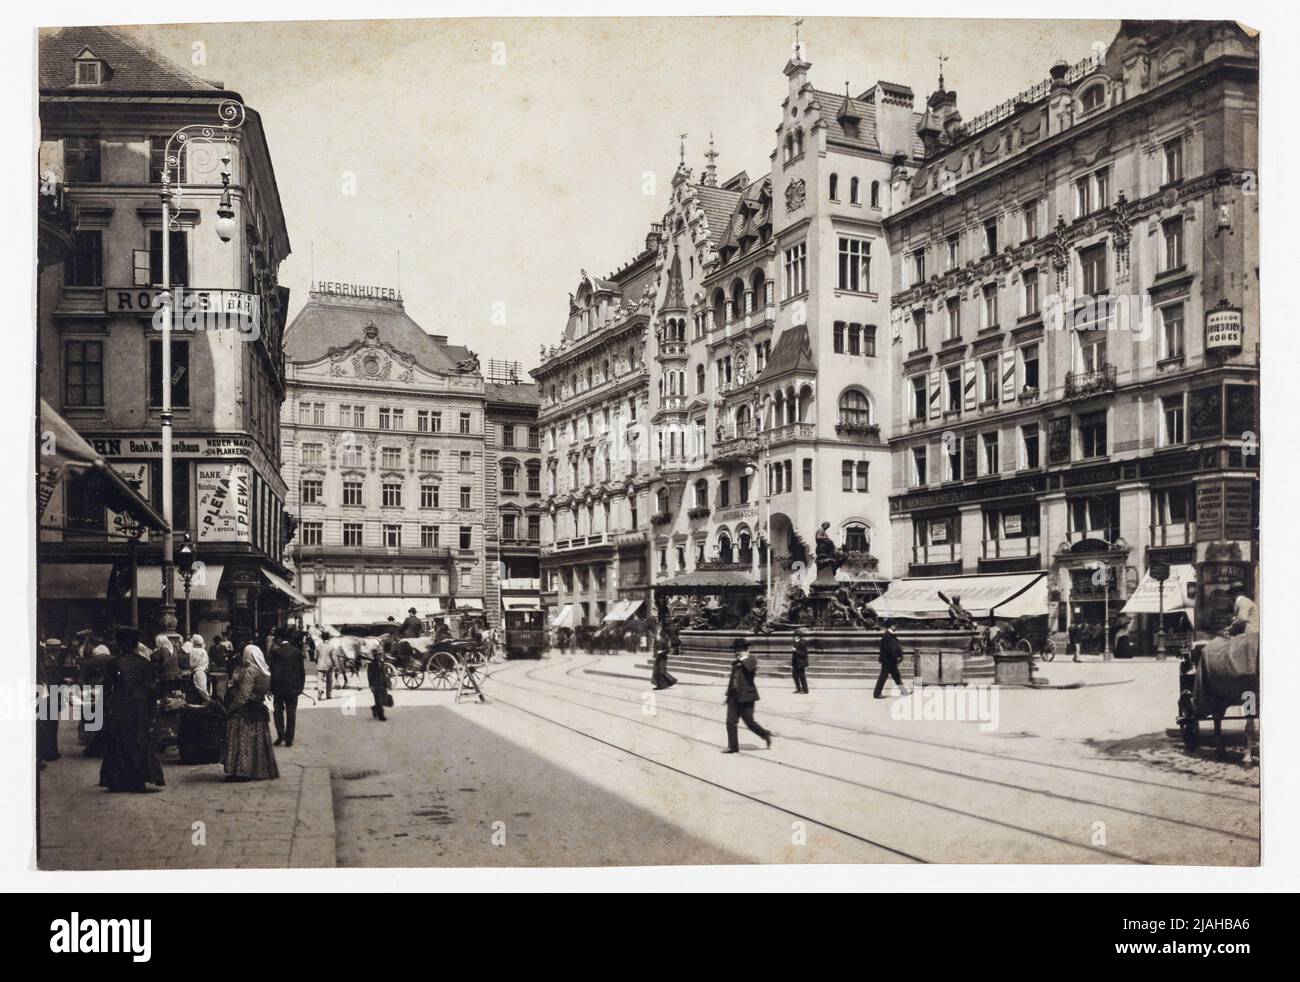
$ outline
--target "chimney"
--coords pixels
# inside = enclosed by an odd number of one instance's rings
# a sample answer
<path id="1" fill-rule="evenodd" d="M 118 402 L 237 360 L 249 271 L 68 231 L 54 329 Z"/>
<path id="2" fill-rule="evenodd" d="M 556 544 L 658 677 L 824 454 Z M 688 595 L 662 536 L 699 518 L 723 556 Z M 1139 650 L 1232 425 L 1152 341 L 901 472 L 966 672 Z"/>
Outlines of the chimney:
<path id="1" fill-rule="evenodd" d="M 446 345 L 448 342 L 448 335 L 431 334 L 430 336 L 433 341 L 441 345 Z"/>
<path id="2" fill-rule="evenodd" d="M 662 226 L 656 224 L 652 226 L 646 237 L 645 244 L 645 249 L 647 252 L 651 251 L 658 252 L 662 236 Z"/>

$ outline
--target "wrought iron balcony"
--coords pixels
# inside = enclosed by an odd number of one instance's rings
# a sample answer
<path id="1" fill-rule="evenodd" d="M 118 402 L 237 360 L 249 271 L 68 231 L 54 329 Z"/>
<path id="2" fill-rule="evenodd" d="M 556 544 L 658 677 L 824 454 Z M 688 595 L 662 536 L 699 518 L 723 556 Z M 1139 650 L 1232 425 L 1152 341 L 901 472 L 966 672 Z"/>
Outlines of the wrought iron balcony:
<path id="1" fill-rule="evenodd" d="M 1068 372 L 1065 382 L 1065 395 L 1067 399 L 1088 397 L 1096 394 L 1114 390 L 1116 383 L 1116 367 L 1112 365 L 1103 365 L 1102 367 L 1089 371 Z"/>

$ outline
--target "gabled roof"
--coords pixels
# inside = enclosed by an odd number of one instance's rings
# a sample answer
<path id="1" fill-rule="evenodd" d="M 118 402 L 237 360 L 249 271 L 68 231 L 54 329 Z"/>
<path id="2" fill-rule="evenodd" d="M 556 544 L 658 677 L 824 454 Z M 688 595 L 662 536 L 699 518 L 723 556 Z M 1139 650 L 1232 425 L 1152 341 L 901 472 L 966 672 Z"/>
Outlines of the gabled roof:
<path id="1" fill-rule="evenodd" d="M 43 91 L 72 89 L 78 91 L 145 92 L 180 91 L 213 92 L 222 91 L 220 86 L 200 78 L 118 28 L 102 26 L 42 28 L 38 36 L 38 68 L 39 88 Z M 93 86 L 75 86 L 74 62 L 87 48 L 109 67 L 101 84 Z"/>
<path id="2" fill-rule="evenodd" d="M 356 304 L 326 300 L 313 296 L 286 329 L 284 337 L 285 360 L 299 363 L 316 361 L 326 356 L 331 348 L 342 348 L 364 338 L 366 326 L 372 321 L 378 330 L 378 340 L 414 356 L 419 364 L 434 372 L 453 373 L 458 363 L 470 357 L 470 351 L 463 346 L 438 342 L 409 317 L 400 304 Z"/>
<path id="3" fill-rule="evenodd" d="M 778 339 L 770 355 L 763 374 L 767 378 L 795 371 L 803 371 L 816 372 L 806 324 L 785 329 Z"/>
<path id="4" fill-rule="evenodd" d="M 696 195 L 708 221 L 710 242 L 715 248 L 727 229 L 729 220 L 742 193 L 737 191 L 699 185 L 692 188 L 692 192 Z"/>
<path id="5" fill-rule="evenodd" d="M 484 392 L 486 399 L 490 402 L 494 402 L 536 407 L 540 404 L 539 386 L 535 383 L 508 383 L 484 382 Z"/>

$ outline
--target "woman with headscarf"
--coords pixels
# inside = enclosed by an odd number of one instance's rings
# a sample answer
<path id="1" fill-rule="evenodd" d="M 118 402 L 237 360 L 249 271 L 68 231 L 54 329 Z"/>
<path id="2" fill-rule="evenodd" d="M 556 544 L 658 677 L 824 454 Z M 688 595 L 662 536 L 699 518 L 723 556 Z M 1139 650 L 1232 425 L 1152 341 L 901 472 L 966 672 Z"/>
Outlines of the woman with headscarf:
<path id="1" fill-rule="evenodd" d="M 177 739 L 180 762 L 184 764 L 209 764 L 221 762 L 227 724 L 226 715 L 221 704 L 212 698 L 208 679 L 209 657 L 201 637 L 196 634 L 190 643 L 190 670 L 186 680 L 185 705 L 181 710 L 177 731 Z"/>
<path id="2" fill-rule="evenodd" d="M 112 792 L 143 792 L 147 783 L 163 786 L 165 782 L 161 765 L 154 751 L 150 728 L 155 706 L 154 671 L 149 650 L 138 644 L 138 633 L 131 629 L 121 629 L 117 635 L 118 655 L 108 673 L 105 686 L 106 713 L 103 757 L 98 783 Z"/>
<path id="3" fill-rule="evenodd" d="M 244 649 L 240 665 L 234 672 L 227 694 L 228 722 L 223 760 L 227 781 L 279 778 L 279 773 L 274 754 L 270 732 L 270 715 L 264 699 L 270 690 L 270 672 L 261 650 L 251 643 Z"/>
<path id="4" fill-rule="evenodd" d="M 661 631 L 655 641 L 655 653 L 652 680 L 655 689 L 660 690 L 668 688 L 677 683 L 676 678 L 669 673 L 667 667 L 670 653 L 676 646 L 676 640 L 670 636 L 667 631 Z"/>

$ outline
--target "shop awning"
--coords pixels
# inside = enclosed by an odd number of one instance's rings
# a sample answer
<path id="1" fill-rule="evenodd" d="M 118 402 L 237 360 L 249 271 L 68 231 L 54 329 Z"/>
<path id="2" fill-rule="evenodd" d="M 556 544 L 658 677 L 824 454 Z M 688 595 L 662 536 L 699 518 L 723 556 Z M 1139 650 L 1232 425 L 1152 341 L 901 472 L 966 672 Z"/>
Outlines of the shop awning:
<path id="1" fill-rule="evenodd" d="M 448 613 L 469 612 L 481 612 L 484 608 L 481 600 L 477 598 L 461 597 L 454 597 L 449 600 L 449 606 Z M 450 603 L 454 603 L 455 611 L 450 609 Z"/>
<path id="2" fill-rule="evenodd" d="M 627 620 L 639 610 L 643 602 L 639 600 L 625 600 L 617 602 L 604 618 L 603 623 L 619 622 Z"/>
<path id="3" fill-rule="evenodd" d="M 263 569 L 261 571 L 263 576 L 272 587 L 285 596 L 297 607 L 306 608 L 314 606 L 314 602 L 303 595 L 284 579 L 273 572 Z"/>
<path id="4" fill-rule="evenodd" d="M 553 622 L 553 627 L 559 628 L 574 627 L 574 606 L 571 604 L 565 604 L 556 615 Z"/>
<path id="5" fill-rule="evenodd" d="M 165 532 L 168 526 L 160 514 L 115 470 L 42 398 L 40 405 L 40 423 L 42 432 L 52 435 L 48 445 L 52 453 L 39 453 L 40 502 L 48 501 L 48 492 L 71 471 L 92 475 L 104 504 L 114 512 L 129 515 L 138 523 L 154 531 Z"/>
<path id="6" fill-rule="evenodd" d="M 109 564 L 43 563 L 38 566 L 38 599 L 42 601 L 54 599 L 107 599 L 109 582 L 113 567 Z"/>
<path id="7" fill-rule="evenodd" d="M 320 596 L 315 605 L 317 609 L 317 618 L 321 624 L 340 624 L 351 625 L 381 623 L 391 615 L 401 621 L 411 607 L 415 607 L 419 617 L 440 616 L 442 612 L 438 597 L 392 597 L 388 596 L 354 597 Z"/>
<path id="8" fill-rule="evenodd" d="M 1193 566 L 1185 564 L 1169 564 L 1169 578 L 1163 583 L 1163 609 L 1165 613 L 1184 612 L 1191 622 L 1195 624 L 1195 608 L 1196 576 Z M 1161 585 L 1147 573 L 1120 612 L 1125 615 L 1142 614 L 1159 614 L 1161 610 Z"/>
<path id="9" fill-rule="evenodd" d="M 190 600 L 210 601 L 217 599 L 217 593 L 225 565 L 216 563 L 205 563 L 201 570 L 196 570 L 190 585 Z M 137 587 L 139 599 L 161 599 L 163 582 L 161 566 L 139 566 L 137 573 Z M 184 582 L 177 569 L 173 566 L 173 599 L 177 602 L 183 601 L 185 594 Z"/>
<path id="10" fill-rule="evenodd" d="M 657 595 L 722 593 L 744 591 L 756 591 L 764 589 L 763 584 L 754 578 L 750 573 L 736 569 L 701 569 L 677 575 L 654 585 L 654 590 Z"/>
<path id="11" fill-rule="evenodd" d="M 1023 616 L 1040 616 L 1048 613 L 1047 573 L 1042 572 L 973 575 L 956 577 L 906 578 L 894 581 L 887 591 L 868 605 L 879 617 L 925 619 L 947 617 L 947 604 L 938 596 L 941 592 L 950 599 L 960 597 L 961 606 L 975 619 L 986 618 L 991 613 L 1000 618 L 1015 618 Z"/>

